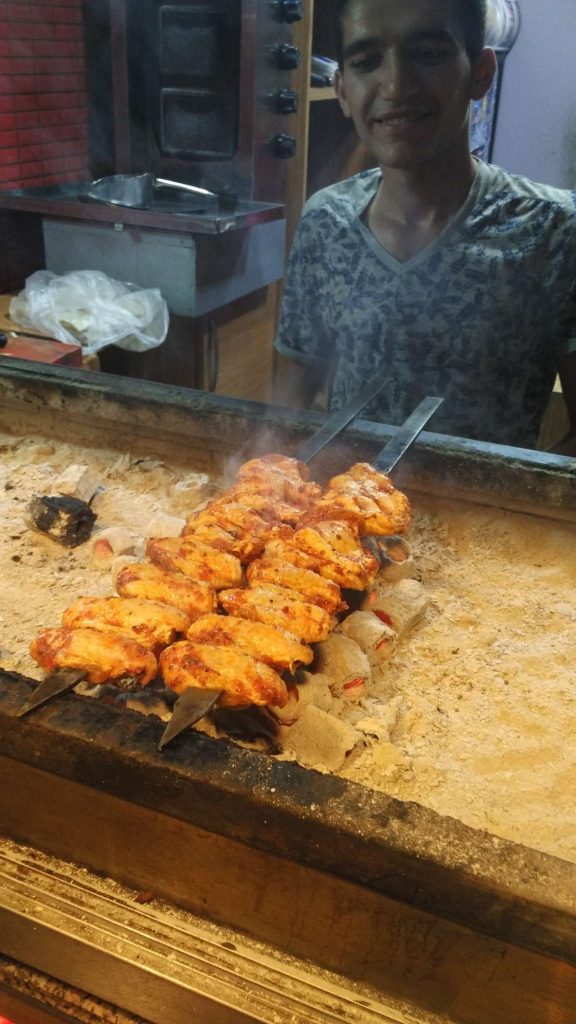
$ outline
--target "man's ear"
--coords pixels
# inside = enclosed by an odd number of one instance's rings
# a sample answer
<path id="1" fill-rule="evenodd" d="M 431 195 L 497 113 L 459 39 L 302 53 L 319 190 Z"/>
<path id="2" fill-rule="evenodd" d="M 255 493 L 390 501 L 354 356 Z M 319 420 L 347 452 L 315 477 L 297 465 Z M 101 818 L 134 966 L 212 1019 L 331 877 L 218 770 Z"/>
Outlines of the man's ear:
<path id="1" fill-rule="evenodd" d="M 471 99 L 476 100 L 482 99 L 488 92 L 491 86 L 497 71 L 497 64 L 495 52 L 492 48 L 487 47 L 481 53 L 474 63 L 472 69 L 472 90 Z"/>
<path id="2" fill-rule="evenodd" d="M 345 117 L 349 118 L 351 115 L 346 96 L 346 92 L 344 84 L 343 77 L 341 70 L 337 68 L 334 78 L 334 87 L 340 106 Z"/>

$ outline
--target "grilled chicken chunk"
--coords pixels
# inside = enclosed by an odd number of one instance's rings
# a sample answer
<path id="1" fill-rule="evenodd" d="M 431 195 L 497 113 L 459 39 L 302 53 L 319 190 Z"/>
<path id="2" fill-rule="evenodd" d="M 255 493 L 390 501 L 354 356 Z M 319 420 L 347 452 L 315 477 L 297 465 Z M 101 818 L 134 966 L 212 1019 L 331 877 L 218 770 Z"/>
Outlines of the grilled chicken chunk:
<path id="1" fill-rule="evenodd" d="M 210 524 L 202 524 L 190 536 L 197 542 L 230 554 L 237 558 L 243 563 L 259 555 L 263 545 L 259 540 L 248 535 L 241 537 L 237 537 L 219 526 Z"/>
<path id="2" fill-rule="evenodd" d="M 357 463 L 348 472 L 334 477 L 330 480 L 328 490 L 315 504 L 315 510 L 324 512 L 330 518 L 338 518 L 338 511 L 354 515 L 361 534 L 385 535 L 406 533 L 411 521 L 411 508 L 407 495 L 396 489 L 389 478 L 366 463 Z"/>
<path id="3" fill-rule="evenodd" d="M 298 638 L 278 627 L 229 615 L 209 614 L 195 621 L 190 627 L 187 634 L 189 640 L 205 644 L 236 648 L 240 652 L 250 655 L 278 670 L 286 669 L 293 671 L 297 664 L 310 664 L 313 659 L 313 651 L 298 640 Z"/>
<path id="4" fill-rule="evenodd" d="M 384 493 L 391 492 L 396 489 L 389 476 L 376 469 L 369 463 L 362 462 L 355 464 L 342 474 L 337 474 L 329 480 L 328 486 L 329 490 L 346 490 L 351 482 L 361 484 L 370 490 Z"/>
<path id="5" fill-rule="evenodd" d="M 242 561 L 251 560 L 260 554 L 270 530 L 270 524 L 255 511 L 248 506 L 222 500 L 211 503 L 203 511 L 188 518 L 183 536 L 190 536 L 199 541 L 229 552 Z"/>
<path id="6" fill-rule="evenodd" d="M 179 641 L 168 648 L 160 655 L 160 667 L 163 679 L 167 686 L 179 694 L 192 687 L 224 690 L 219 700 L 220 705 L 235 706 L 250 704 L 283 707 L 288 699 L 286 685 L 279 675 L 270 667 L 250 656 L 229 648 L 188 641 Z"/>
<path id="7" fill-rule="evenodd" d="M 215 610 L 217 603 L 215 591 L 209 583 L 193 580 L 178 572 L 164 569 L 150 562 L 128 564 L 121 569 L 116 579 L 116 589 L 121 596 L 130 597 L 138 597 L 167 604 L 180 609 L 192 620 Z"/>
<path id="8" fill-rule="evenodd" d="M 270 542 L 265 547 L 265 556 L 277 560 L 283 560 L 299 567 L 312 570 L 324 578 L 331 580 L 340 587 L 357 590 L 363 590 L 372 582 L 378 572 L 378 563 L 375 557 L 365 550 L 355 537 L 354 532 L 341 523 L 322 523 L 296 530 L 290 539 L 279 538 Z M 351 553 L 345 554 L 337 551 L 333 545 L 339 543 Z"/>
<path id="9" fill-rule="evenodd" d="M 318 605 L 326 610 L 331 615 L 343 610 L 348 606 L 342 600 L 339 586 L 331 580 L 324 578 L 313 570 L 291 564 L 282 559 L 265 556 L 251 563 L 246 572 L 249 585 L 270 584 L 288 588 L 299 593 L 305 601 Z"/>
<path id="10" fill-rule="evenodd" d="M 237 473 L 237 481 L 243 484 L 249 481 L 258 493 L 266 494 L 302 508 L 308 507 L 322 492 L 318 484 L 308 482 L 309 471 L 306 465 L 295 459 L 272 453 L 262 457 L 250 460 L 241 466 Z"/>
<path id="11" fill-rule="evenodd" d="M 304 522 L 304 527 L 309 525 L 335 553 L 353 558 L 363 558 L 369 554 L 363 547 L 360 538 L 359 531 L 355 524 L 343 521 L 339 518 L 329 520 L 324 517 L 314 521 L 310 521 L 314 515 L 313 511 Z"/>
<path id="12" fill-rule="evenodd" d="M 257 511 L 262 517 L 271 523 L 283 523 L 294 525 L 301 520 L 308 506 L 307 503 L 296 504 L 285 500 L 283 496 L 285 488 L 281 477 L 275 485 L 270 486 L 266 485 L 265 493 L 259 490 L 259 481 L 243 480 L 229 488 L 219 501 L 229 500 Z"/>
<path id="13" fill-rule="evenodd" d="M 62 616 L 62 626 L 73 628 L 82 627 L 106 631 L 111 628 L 132 636 L 145 647 L 154 650 L 161 649 L 176 640 L 179 635 L 185 634 L 190 624 L 190 618 L 182 611 L 170 605 L 137 597 L 112 597 L 103 598 L 93 597 L 83 597 L 77 600 L 65 610 Z"/>
<path id="14" fill-rule="evenodd" d="M 149 539 L 145 553 L 153 563 L 163 568 L 176 570 L 191 578 L 209 583 L 215 590 L 238 585 L 242 577 L 242 567 L 239 559 L 228 553 L 211 547 L 191 538 L 164 538 L 160 539 Z"/>
<path id="15" fill-rule="evenodd" d="M 227 496 L 210 503 L 207 507 L 200 512 L 192 515 L 188 518 L 184 531 L 184 535 L 193 534 L 198 527 L 204 524 L 218 526 L 238 537 L 250 532 L 256 535 L 266 534 L 269 528 L 269 523 L 255 510 L 246 505 L 238 504 Z"/>
<path id="16" fill-rule="evenodd" d="M 303 643 L 312 643 L 324 639 L 329 635 L 332 625 L 331 616 L 322 608 L 302 600 L 301 594 L 288 588 L 271 585 L 221 591 L 219 597 L 222 607 L 230 614 L 242 618 L 274 625 L 302 639 Z"/>
<path id="17" fill-rule="evenodd" d="M 88 628 L 74 628 L 62 627 L 43 630 L 30 644 L 31 656 L 48 674 L 60 668 L 85 670 L 87 680 L 95 685 L 129 676 L 135 678 L 144 686 L 153 679 L 157 672 L 158 666 L 155 655 L 132 637 L 112 631 L 106 632 Z"/>

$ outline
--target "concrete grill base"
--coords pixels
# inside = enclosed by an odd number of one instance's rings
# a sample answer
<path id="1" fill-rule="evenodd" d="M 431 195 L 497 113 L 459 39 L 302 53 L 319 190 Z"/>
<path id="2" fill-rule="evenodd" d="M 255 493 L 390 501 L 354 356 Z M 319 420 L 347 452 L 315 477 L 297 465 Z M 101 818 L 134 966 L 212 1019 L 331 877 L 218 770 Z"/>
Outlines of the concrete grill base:
<path id="1" fill-rule="evenodd" d="M 160 755 L 156 749 L 162 723 L 68 694 L 25 719 L 14 717 L 33 684 L 5 671 L 0 676 L 0 820 L 6 836 L 155 895 L 391 997 L 411 1000 L 427 1012 L 477 1024 L 566 1021 L 576 1001 L 576 872 L 574 865 L 480 832 L 414 804 L 403 803 L 344 780 L 326 776 L 192 733 Z M 42 422 L 51 437 L 75 435 L 89 444 L 95 433 L 120 447 L 129 433 L 146 452 L 169 453 L 186 438 L 193 463 L 217 469 L 241 449 L 240 456 L 275 448 L 290 453 L 319 422 L 313 414 L 289 413 L 170 388 L 64 370 L 32 370 L 15 364 L 1 373 L 2 419 L 20 430 Z M 397 474 L 398 485 L 438 494 L 450 486 L 454 496 L 567 520 L 575 518 L 576 478 L 571 461 L 426 435 Z M 324 474 L 360 458 L 369 460 L 391 435 L 391 429 L 362 423 L 325 454 L 320 468 Z M 25 943 L 16 943 L 15 915 L 5 906 L 4 953 L 24 959 Z"/>

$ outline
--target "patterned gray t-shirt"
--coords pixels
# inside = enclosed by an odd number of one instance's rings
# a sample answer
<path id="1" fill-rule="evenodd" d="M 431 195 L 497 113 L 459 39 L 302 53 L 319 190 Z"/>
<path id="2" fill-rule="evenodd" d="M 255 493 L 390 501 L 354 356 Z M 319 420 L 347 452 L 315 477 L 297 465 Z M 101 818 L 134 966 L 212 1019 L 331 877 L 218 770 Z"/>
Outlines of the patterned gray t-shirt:
<path id="1" fill-rule="evenodd" d="M 336 364 L 331 403 L 332 410 L 340 408 L 364 384 L 384 369 L 393 378 L 381 397 L 361 414 L 366 418 L 398 425 L 426 393 L 445 397 L 432 426 L 436 432 L 524 447 L 534 447 L 555 376 L 557 356 L 576 347 L 576 193 L 536 184 L 479 161 L 472 189 L 462 209 L 432 243 L 405 263 L 393 258 L 376 240 L 361 218 L 381 182 L 379 169 L 368 171 L 316 193 L 305 206 L 290 258 L 276 348 L 280 352 L 305 363 L 319 360 Z"/>

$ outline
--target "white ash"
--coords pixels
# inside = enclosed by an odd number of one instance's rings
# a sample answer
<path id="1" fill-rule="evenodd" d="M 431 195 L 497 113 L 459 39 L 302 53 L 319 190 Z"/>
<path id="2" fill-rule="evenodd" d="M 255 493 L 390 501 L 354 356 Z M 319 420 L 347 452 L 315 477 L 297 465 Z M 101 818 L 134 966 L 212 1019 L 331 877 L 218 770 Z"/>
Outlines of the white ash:
<path id="1" fill-rule="evenodd" d="M 56 478 L 51 489 L 51 493 L 71 496 L 90 503 L 101 485 L 99 479 L 87 465 L 79 464 L 73 464 L 68 467 Z"/>
<path id="2" fill-rule="evenodd" d="M 320 709 L 313 704 L 309 704 L 291 727 L 281 727 L 280 734 L 283 745 L 282 759 L 286 760 L 295 759 L 305 766 L 324 772 L 332 772 L 340 770 L 347 756 L 356 744 L 359 734 L 351 725 Z"/>
<path id="3" fill-rule="evenodd" d="M 149 538 L 176 537 L 181 536 L 186 525 L 186 519 L 181 517 L 170 516 L 163 513 L 159 513 L 150 519 L 144 528 L 144 537 Z"/>
<path id="4" fill-rule="evenodd" d="M 313 673 L 303 671 L 299 675 L 298 687 L 292 689 L 288 703 L 285 707 L 272 709 L 273 716 L 283 725 L 291 725 L 299 718 L 307 706 L 311 704 L 326 712 L 330 712 L 334 704 L 331 688 L 331 681 L 329 677 L 319 672 Z"/>
<path id="5" fill-rule="evenodd" d="M 359 610 L 353 612 L 344 619 L 340 627 L 341 632 L 360 645 L 367 656 L 371 670 L 379 667 L 390 658 L 398 643 L 400 634 L 378 618 L 374 611 Z"/>
<path id="6" fill-rule="evenodd" d="M 364 694 L 366 686 L 371 681 L 371 672 L 369 660 L 366 654 L 353 639 L 340 632 L 335 631 L 327 639 L 316 644 L 315 664 L 319 671 L 328 677 L 331 681 L 331 688 L 333 695 L 351 701 L 359 701 Z"/>

